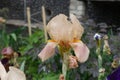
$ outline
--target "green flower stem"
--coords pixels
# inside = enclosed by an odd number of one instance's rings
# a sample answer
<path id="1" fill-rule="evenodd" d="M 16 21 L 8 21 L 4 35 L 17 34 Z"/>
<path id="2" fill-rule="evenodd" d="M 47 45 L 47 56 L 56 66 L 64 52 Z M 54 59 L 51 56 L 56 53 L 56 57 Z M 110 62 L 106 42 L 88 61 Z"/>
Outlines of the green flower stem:
<path id="1" fill-rule="evenodd" d="M 98 58 L 98 67 L 101 68 L 102 68 L 102 57 L 100 53 L 100 47 L 98 47 L 96 51 Z"/>
<path id="2" fill-rule="evenodd" d="M 62 72 L 64 76 L 65 80 L 66 80 L 66 78 L 68 67 L 68 57 L 69 53 L 68 52 L 64 52 L 63 55 L 63 61 L 62 68 Z"/>
<path id="3" fill-rule="evenodd" d="M 100 40 L 98 40 L 97 45 L 96 54 L 97 52 L 98 60 L 98 65 L 99 71 L 102 69 L 103 69 L 102 64 L 102 57 L 100 51 L 101 43 L 100 45 Z M 104 74 L 105 73 L 99 72 L 98 79 L 98 80 L 102 80 L 102 78 Z"/>
<path id="4" fill-rule="evenodd" d="M 7 36 L 5 32 L 6 32 L 6 24 L 5 23 L 1 25 L 3 25 L 2 36 L 3 41 L 2 39 L 3 42 L 3 46 L 8 47 L 9 45 L 9 39 L 8 41 L 9 36 Z"/>
<path id="5" fill-rule="evenodd" d="M 102 66 L 102 59 L 101 55 L 98 55 L 98 65 L 99 71 L 101 70 L 99 69 L 103 69 Z M 103 73 L 101 72 L 100 71 L 99 73 L 98 80 L 102 80 Z"/>
<path id="6" fill-rule="evenodd" d="M 66 77 L 69 63 L 68 61 L 70 53 L 70 47 L 68 46 L 59 45 L 58 48 L 63 61 L 62 64 L 62 73 L 64 76 L 64 80 L 66 80 Z"/>

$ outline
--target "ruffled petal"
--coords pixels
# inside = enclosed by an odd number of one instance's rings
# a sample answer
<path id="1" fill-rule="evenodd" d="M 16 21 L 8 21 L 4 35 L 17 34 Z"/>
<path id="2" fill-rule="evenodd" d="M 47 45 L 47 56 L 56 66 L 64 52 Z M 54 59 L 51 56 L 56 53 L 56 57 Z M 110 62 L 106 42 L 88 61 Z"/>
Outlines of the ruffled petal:
<path id="1" fill-rule="evenodd" d="M 81 41 L 80 42 L 70 43 L 70 44 L 72 47 L 75 53 L 76 57 L 77 57 L 79 62 L 83 63 L 84 62 L 88 59 L 89 55 L 89 50 L 87 46 Z"/>
<path id="2" fill-rule="evenodd" d="M 11 70 L 7 73 L 6 78 L 5 80 L 26 80 L 26 76 L 25 76 L 24 72 L 14 67 L 9 67 L 9 70 Z"/>
<path id="3" fill-rule="evenodd" d="M 0 76 L 1 80 L 3 80 L 5 78 L 6 74 L 7 74 L 5 69 L 1 62 L 0 63 Z"/>
<path id="4" fill-rule="evenodd" d="M 57 44 L 58 43 L 52 42 L 48 42 L 46 46 L 44 48 L 39 54 L 40 55 L 38 55 L 41 60 L 44 61 L 48 59 L 54 55 L 55 53 L 55 48 Z"/>
<path id="5" fill-rule="evenodd" d="M 47 25 L 47 32 L 48 32 L 50 37 L 52 38 L 50 39 L 54 39 L 56 42 L 63 41 L 65 42 L 70 41 L 73 39 L 73 34 L 74 36 L 73 32 L 73 28 L 74 28 L 70 21 L 69 22 L 68 17 L 63 14 L 60 14 L 56 16 L 51 19 Z"/>
<path id="6" fill-rule="evenodd" d="M 71 24 L 73 28 L 72 31 L 73 29 L 74 38 L 79 39 L 81 39 L 81 37 L 84 31 L 84 29 L 75 15 L 71 14 L 70 15 L 70 19 L 72 23 L 73 24 Z"/>

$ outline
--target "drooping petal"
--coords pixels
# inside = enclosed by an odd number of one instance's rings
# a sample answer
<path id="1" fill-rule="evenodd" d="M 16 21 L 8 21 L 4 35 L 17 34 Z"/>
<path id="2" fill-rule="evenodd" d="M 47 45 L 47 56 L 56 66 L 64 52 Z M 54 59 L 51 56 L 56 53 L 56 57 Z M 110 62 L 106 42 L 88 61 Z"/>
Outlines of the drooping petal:
<path id="1" fill-rule="evenodd" d="M 40 55 L 38 55 L 41 60 L 44 61 L 48 59 L 53 56 L 55 52 L 55 48 L 57 44 L 58 43 L 52 42 L 48 42 L 46 46 L 44 48 L 39 54 Z"/>
<path id="2" fill-rule="evenodd" d="M 0 63 L 0 76 L 1 80 L 3 80 L 5 78 L 6 74 L 7 74 L 5 69 L 1 62 Z"/>
<path id="3" fill-rule="evenodd" d="M 9 67 L 9 71 L 6 76 L 6 80 L 26 80 L 26 76 L 25 76 L 24 72 L 14 67 Z"/>
<path id="4" fill-rule="evenodd" d="M 88 59 L 89 55 L 89 50 L 87 46 L 81 41 L 80 42 L 70 43 L 70 44 L 72 47 L 75 53 L 76 57 L 77 57 L 79 62 L 84 62 Z"/>

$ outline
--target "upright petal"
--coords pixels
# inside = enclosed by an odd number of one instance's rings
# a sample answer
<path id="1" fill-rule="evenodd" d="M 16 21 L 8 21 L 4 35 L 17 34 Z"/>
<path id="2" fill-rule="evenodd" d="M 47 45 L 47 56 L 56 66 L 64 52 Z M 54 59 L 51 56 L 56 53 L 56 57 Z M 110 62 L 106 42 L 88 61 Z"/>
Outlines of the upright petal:
<path id="1" fill-rule="evenodd" d="M 88 59 L 89 55 L 89 50 L 85 44 L 81 41 L 80 42 L 72 43 L 69 44 L 72 46 L 72 47 L 75 53 L 76 57 L 77 57 L 79 62 L 84 62 Z"/>
<path id="2" fill-rule="evenodd" d="M 7 74 L 5 69 L 1 62 L 0 63 L 0 76 L 1 80 L 3 80 L 6 75 Z"/>
<path id="3" fill-rule="evenodd" d="M 47 30 L 51 38 L 57 42 L 62 41 L 66 42 L 74 40 L 73 39 L 73 34 L 74 36 L 73 32 L 73 28 L 71 23 L 68 19 L 68 17 L 63 14 L 60 14 L 51 19 L 47 25 Z"/>
<path id="4" fill-rule="evenodd" d="M 57 44 L 58 43 L 52 42 L 48 42 L 46 46 L 44 48 L 39 54 L 38 56 L 39 56 L 42 61 L 44 61 L 48 59 L 53 56 L 55 52 L 55 48 Z"/>
<path id="5" fill-rule="evenodd" d="M 81 37 L 84 31 L 84 29 L 75 15 L 71 14 L 70 13 L 70 17 L 72 24 L 71 24 L 73 28 L 72 31 L 73 29 L 74 38 L 79 39 L 81 39 Z"/>
<path id="6" fill-rule="evenodd" d="M 9 67 L 10 71 L 7 73 L 6 80 L 26 80 L 26 78 L 24 72 L 14 67 Z"/>

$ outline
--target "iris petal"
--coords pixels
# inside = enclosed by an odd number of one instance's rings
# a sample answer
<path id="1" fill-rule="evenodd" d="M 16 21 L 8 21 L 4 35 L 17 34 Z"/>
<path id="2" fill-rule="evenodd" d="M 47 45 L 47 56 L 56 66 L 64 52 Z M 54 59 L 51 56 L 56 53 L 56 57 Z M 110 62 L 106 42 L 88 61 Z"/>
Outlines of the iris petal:
<path id="1" fill-rule="evenodd" d="M 88 59 L 89 55 L 89 50 L 87 46 L 81 41 L 80 42 L 70 43 L 70 44 L 72 47 L 75 53 L 76 57 L 77 57 L 79 62 L 83 63 L 84 62 Z"/>
<path id="2" fill-rule="evenodd" d="M 74 38 L 79 39 L 80 39 L 84 31 L 84 29 L 75 15 L 71 14 L 70 13 L 70 18 L 72 23 L 71 24 L 73 28 L 72 31 L 73 29 Z"/>
<path id="3" fill-rule="evenodd" d="M 70 41 L 73 39 L 73 28 L 71 22 L 67 20 L 68 17 L 63 14 L 60 14 L 51 19 L 47 25 L 47 30 L 49 34 L 51 39 L 55 40 L 56 42 L 63 41 L 65 42 Z"/>
<path id="4" fill-rule="evenodd" d="M 1 80 L 5 77 L 6 73 L 7 74 L 5 69 L 1 62 L 0 63 L 0 76 Z"/>
<path id="5" fill-rule="evenodd" d="M 5 80 L 26 80 L 26 78 L 24 72 L 23 72 L 20 70 L 14 67 L 9 67 L 10 71 L 8 72 Z"/>
<path id="6" fill-rule="evenodd" d="M 39 54 L 40 55 L 38 55 L 41 60 L 44 61 L 48 59 L 54 55 L 55 53 L 55 48 L 57 44 L 54 42 L 48 42 L 46 46 L 44 48 Z"/>

